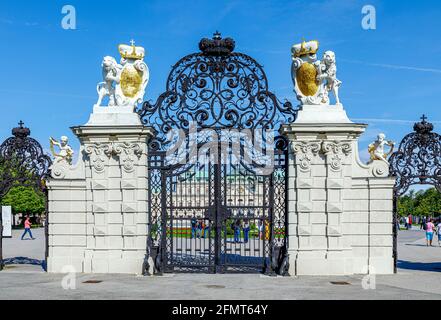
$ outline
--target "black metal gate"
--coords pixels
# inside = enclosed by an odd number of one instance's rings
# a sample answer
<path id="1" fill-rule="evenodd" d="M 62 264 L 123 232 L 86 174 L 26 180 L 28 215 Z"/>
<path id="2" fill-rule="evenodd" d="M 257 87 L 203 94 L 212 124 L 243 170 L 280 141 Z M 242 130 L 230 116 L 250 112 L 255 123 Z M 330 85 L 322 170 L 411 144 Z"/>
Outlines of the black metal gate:
<path id="1" fill-rule="evenodd" d="M 45 154 L 42 147 L 38 141 L 30 137 L 30 132 L 29 128 L 23 127 L 24 123 L 20 120 L 19 127 L 12 129 L 12 137 L 7 138 L 0 146 L 0 201 L 7 194 L 12 187 L 20 186 L 31 187 L 36 191 L 44 194 L 46 201 L 46 212 L 45 235 L 46 240 L 45 255 L 45 261 L 40 262 L 46 271 L 46 264 L 48 253 L 48 225 L 47 190 L 45 182 L 50 175 L 49 169 L 52 164 L 51 158 Z M 5 263 L 2 252 L 2 244 L 3 226 L 0 215 L 0 270 L 2 270 Z M 14 259 L 12 263 L 28 263 L 28 259 Z M 30 262 L 35 264 L 35 261 Z"/>
<path id="2" fill-rule="evenodd" d="M 286 247 L 287 225 L 286 212 L 287 144 L 283 137 L 274 137 L 280 125 L 295 120 L 295 111 L 289 102 L 282 103 L 269 91 L 266 76 L 261 66 L 253 59 L 245 54 L 233 52 L 235 43 L 231 38 L 222 39 L 217 32 L 212 39 L 202 39 L 199 45 L 201 53 L 195 53 L 182 58 L 172 69 L 167 82 L 167 88 L 154 105 L 146 101 L 138 111 L 144 124 L 154 127 L 157 134 L 149 143 L 149 213 L 150 233 L 148 246 L 149 254 L 155 261 L 156 272 L 274 272 L 285 273 L 287 266 Z"/>
<path id="3" fill-rule="evenodd" d="M 393 153 L 389 159 L 390 165 L 390 176 L 395 177 L 396 181 L 394 188 L 394 196 L 393 209 L 394 213 L 393 224 L 393 231 L 394 237 L 393 252 L 395 267 L 395 272 L 397 272 L 397 261 L 398 257 L 397 246 L 398 222 L 398 210 L 397 206 L 399 197 L 405 194 L 412 185 L 424 184 L 432 185 L 441 193 L 441 136 L 437 133 L 433 132 L 434 127 L 432 123 L 426 122 L 427 118 L 424 114 L 421 118 L 421 122 L 415 123 L 414 127 L 414 131 L 405 136 L 401 142 L 397 151 Z"/>

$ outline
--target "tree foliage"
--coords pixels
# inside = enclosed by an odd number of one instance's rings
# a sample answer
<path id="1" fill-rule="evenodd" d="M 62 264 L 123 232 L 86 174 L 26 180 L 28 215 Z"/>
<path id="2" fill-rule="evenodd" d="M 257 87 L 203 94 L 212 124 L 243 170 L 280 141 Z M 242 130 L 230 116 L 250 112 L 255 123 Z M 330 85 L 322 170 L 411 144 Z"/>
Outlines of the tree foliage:
<path id="1" fill-rule="evenodd" d="M 16 186 L 10 189 L 10 190 L 2 200 L 0 204 L 7 206 L 11 206 L 13 214 L 22 213 L 30 214 L 34 215 L 43 213 L 45 210 L 45 198 L 43 194 L 39 192 L 38 193 L 31 187 Z"/>
<path id="2" fill-rule="evenodd" d="M 407 194 L 403 196 L 398 199 L 397 205 L 398 215 L 405 216 L 410 214 L 418 216 L 429 216 L 441 213 L 441 195 L 434 187 L 429 189 L 416 192 L 412 190 Z"/>

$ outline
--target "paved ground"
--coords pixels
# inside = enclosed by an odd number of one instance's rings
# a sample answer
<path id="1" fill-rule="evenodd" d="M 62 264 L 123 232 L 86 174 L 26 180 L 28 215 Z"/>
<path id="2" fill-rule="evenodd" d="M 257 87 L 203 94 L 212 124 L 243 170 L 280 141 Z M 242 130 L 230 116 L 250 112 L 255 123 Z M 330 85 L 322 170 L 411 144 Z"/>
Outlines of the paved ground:
<path id="1" fill-rule="evenodd" d="M 363 289 L 361 276 L 339 277 L 323 277 L 271 278 L 253 274 L 245 275 L 223 275 L 179 274 L 160 277 L 150 277 L 119 275 L 77 275 L 75 282 L 76 290 L 65 290 L 62 286 L 64 275 L 45 274 L 36 266 L 10 266 L 0 274 L 0 299 L 250 299 L 333 299 L 337 300 L 348 299 L 441 299 L 441 247 L 425 247 L 424 232 L 417 230 L 399 232 L 399 274 L 387 276 L 376 276 L 376 289 L 370 290 Z M 6 243 L 5 251 L 9 256 L 11 252 L 27 252 L 31 258 L 39 258 L 43 257 L 44 247 L 40 240 L 24 241 L 9 239 Z M 341 281 L 350 283 L 346 285 L 330 283 Z M 102 281 L 98 283 L 83 283 L 89 280 Z M 8 248 L 8 242 L 15 245 Z"/>

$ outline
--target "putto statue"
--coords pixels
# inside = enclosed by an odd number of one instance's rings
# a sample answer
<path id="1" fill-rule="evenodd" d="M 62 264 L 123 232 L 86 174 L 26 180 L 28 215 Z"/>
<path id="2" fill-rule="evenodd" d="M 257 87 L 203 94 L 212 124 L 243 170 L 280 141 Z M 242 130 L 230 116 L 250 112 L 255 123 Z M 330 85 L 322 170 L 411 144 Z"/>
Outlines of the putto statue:
<path id="1" fill-rule="evenodd" d="M 149 79 L 149 70 L 146 64 L 143 60 L 145 55 L 145 49 L 134 45 L 133 39 L 130 46 L 121 44 L 118 48 L 121 56 L 120 64 L 112 57 L 108 56 L 104 57 L 102 63 L 103 82 L 98 83 L 97 87 L 98 97 L 97 106 L 101 106 L 105 97 L 108 97 L 108 106 L 131 106 L 135 107 L 137 104 L 142 102 Z"/>
<path id="2" fill-rule="evenodd" d="M 335 53 L 331 51 L 326 51 L 321 61 L 317 59 L 317 52 L 319 48 L 319 41 L 311 41 L 307 42 L 303 42 L 292 47 L 292 77 L 297 98 L 303 105 L 330 105 L 329 93 L 332 92 L 334 95 L 336 104 L 341 105 L 338 92 L 342 82 L 336 78 L 337 71 Z"/>
<path id="3" fill-rule="evenodd" d="M 369 164 L 376 160 L 379 160 L 389 164 L 388 160 L 386 159 L 393 153 L 394 147 L 394 142 L 389 140 L 389 141 L 385 139 L 386 137 L 384 133 L 380 133 L 377 138 L 377 140 L 372 143 L 368 146 L 368 151 L 370 155 L 370 159 L 368 163 Z M 389 146 L 390 148 L 389 152 L 385 154 L 385 146 Z"/>
<path id="4" fill-rule="evenodd" d="M 54 164 L 65 161 L 66 162 L 70 165 L 71 163 L 72 165 L 72 160 L 74 152 L 72 148 L 68 145 L 68 139 L 66 136 L 62 136 L 59 142 L 50 136 L 50 149 L 55 159 Z M 54 146 L 56 146 L 60 149 L 58 153 L 55 152 L 55 150 Z"/>

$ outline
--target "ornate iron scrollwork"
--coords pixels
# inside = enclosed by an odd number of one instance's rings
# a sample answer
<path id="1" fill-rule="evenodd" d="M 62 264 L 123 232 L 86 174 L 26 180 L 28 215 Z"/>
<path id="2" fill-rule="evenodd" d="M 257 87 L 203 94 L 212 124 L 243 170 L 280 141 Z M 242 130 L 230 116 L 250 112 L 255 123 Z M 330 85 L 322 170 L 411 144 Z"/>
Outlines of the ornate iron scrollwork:
<path id="1" fill-rule="evenodd" d="M 390 164 L 390 175 L 396 178 L 396 182 L 394 190 L 396 196 L 400 196 L 406 193 L 411 185 L 420 184 L 429 184 L 434 186 L 441 192 L 441 136 L 433 131 L 433 124 L 426 122 L 427 118 L 424 115 L 421 122 L 415 123 L 413 132 L 405 136 L 401 142 L 397 151 L 392 154 L 389 160 Z"/>
<path id="2" fill-rule="evenodd" d="M 154 104 L 146 100 L 138 111 L 143 123 L 154 127 L 158 134 L 157 138 L 160 143 L 165 143 L 165 136 L 171 129 L 179 129 L 188 130 L 192 122 L 199 128 L 206 128 L 263 129 L 274 129 L 284 123 L 292 122 L 295 118 L 296 111 L 290 102 L 280 102 L 273 93 L 269 91 L 267 77 L 261 65 L 248 55 L 233 52 L 235 45 L 234 40 L 230 38 L 222 39 L 219 33 L 215 33 L 213 39 L 202 39 L 198 45 L 202 53 L 194 53 L 184 57 L 173 66 L 167 81 L 166 90 Z"/>
<path id="3" fill-rule="evenodd" d="M 45 191 L 45 181 L 50 175 L 49 168 L 52 164 L 51 158 L 43 152 L 43 149 L 38 141 L 30 137 L 30 130 L 23 126 L 23 122 L 19 122 L 19 127 L 14 128 L 12 131 L 13 136 L 6 139 L 0 146 L 0 166 L 1 170 L 0 177 L 0 198 L 4 197 L 11 188 L 16 185 L 27 186 L 32 187 L 39 191 Z"/>

